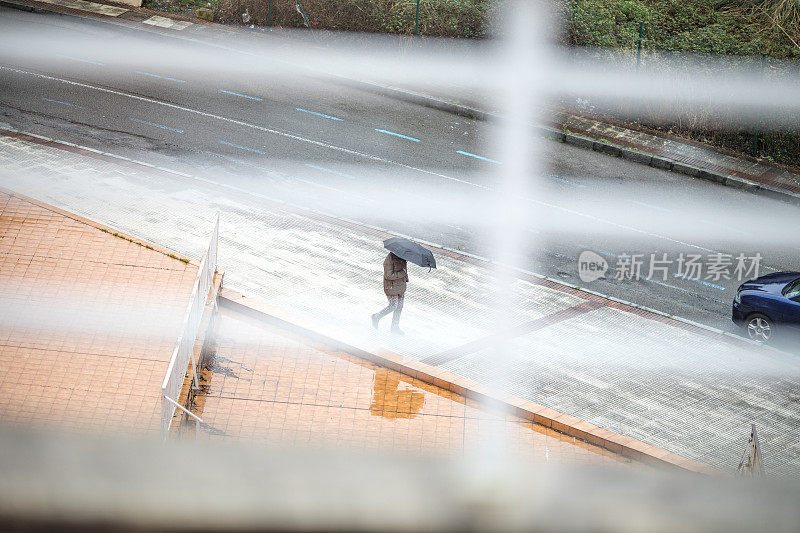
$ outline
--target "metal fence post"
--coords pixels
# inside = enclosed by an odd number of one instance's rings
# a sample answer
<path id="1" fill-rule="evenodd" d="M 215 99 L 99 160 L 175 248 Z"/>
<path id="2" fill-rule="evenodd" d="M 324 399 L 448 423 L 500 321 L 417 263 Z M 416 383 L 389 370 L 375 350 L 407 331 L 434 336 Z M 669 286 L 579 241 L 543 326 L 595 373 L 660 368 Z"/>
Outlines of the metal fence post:
<path id="1" fill-rule="evenodd" d="M 268 0 L 268 17 L 267 26 L 271 28 L 272 16 L 272 0 Z"/>
<path id="2" fill-rule="evenodd" d="M 761 116 L 760 109 L 757 113 L 757 119 L 755 127 L 754 134 L 753 149 L 752 154 L 755 158 L 757 155 L 757 149 L 758 143 L 759 129 Z M 762 82 L 764 76 L 766 56 L 766 53 L 762 53 L 761 70 L 761 76 Z"/>
<path id="3" fill-rule="evenodd" d="M 641 57 L 642 38 L 643 32 L 643 20 L 639 22 L 638 46 L 637 47 L 637 56 L 636 73 L 639 73 Z"/>
<path id="4" fill-rule="evenodd" d="M 296 9 L 301 15 L 304 21 L 304 23 L 309 30 L 315 43 L 317 42 L 317 40 L 312 27 L 310 19 L 306 15 L 300 3 L 300 0 L 296 0 Z"/>
<path id="5" fill-rule="evenodd" d="M 415 27 L 414 31 L 415 39 L 418 35 L 419 15 L 419 8 L 420 0 L 416 0 L 416 8 Z"/>

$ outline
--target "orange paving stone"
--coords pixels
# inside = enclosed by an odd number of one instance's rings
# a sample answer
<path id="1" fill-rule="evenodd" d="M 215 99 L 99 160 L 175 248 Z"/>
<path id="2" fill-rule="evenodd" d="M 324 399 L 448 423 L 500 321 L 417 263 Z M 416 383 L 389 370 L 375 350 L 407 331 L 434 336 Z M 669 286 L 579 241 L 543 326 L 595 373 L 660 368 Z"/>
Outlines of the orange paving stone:
<path id="1" fill-rule="evenodd" d="M 133 430 L 158 435 L 160 415 L 160 388 L 180 327 L 180 322 L 187 305 L 197 267 L 106 233 L 87 223 L 38 204 L 0 191 L 0 369 L 0 423 L 53 426 L 70 430 Z M 119 308 L 134 309 L 143 316 L 150 314 L 174 318 L 158 334 L 135 327 L 130 316 L 118 316 Z M 97 317 L 103 317 L 102 328 L 97 327 Z"/>
<path id="2" fill-rule="evenodd" d="M 205 420 L 200 432 L 202 438 L 288 445 L 317 446 L 342 446 L 350 449 L 418 454 L 455 455 L 501 442 L 504 450 L 518 453 L 535 460 L 575 464 L 640 465 L 618 455 L 523 419 L 491 412 L 479 404 L 447 390 L 428 384 L 278 328 L 257 322 L 234 311 L 222 308 L 219 316 L 216 355 L 202 375 L 201 392 L 196 398 L 193 411 Z M 193 435 L 193 423 L 183 421 L 181 430 Z"/>

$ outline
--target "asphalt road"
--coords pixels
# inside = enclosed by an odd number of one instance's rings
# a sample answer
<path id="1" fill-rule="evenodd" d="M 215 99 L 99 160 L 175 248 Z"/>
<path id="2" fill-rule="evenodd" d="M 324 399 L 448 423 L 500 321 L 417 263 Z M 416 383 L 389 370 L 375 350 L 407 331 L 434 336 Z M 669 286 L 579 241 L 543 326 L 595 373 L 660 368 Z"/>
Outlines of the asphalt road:
<path id="1" fill-rule="evenodd" d="M 202 64 L 170 65 L 168 72 L 159 66 L 159 59 L 117 65 L 97 60 L 92 51 L 34 59 L 19 53 L 29 45 L 11 30 L 28 30 L 33 43 L 43 30 L 50 38 L 92 35 L 114 44 L 123 36 L 165 49 L 190 46 L 171 37 L 73 17 L 55 17 L 0 8 L 0 121 L 13 128 L 171 168 L 469 252 L 491 256 L 496 232 L 492 199 L 498 165 L 493 147 L 497 126 L 409 104 L 311 75 L 271 76 L 268 60 L 234 77 L 204 69 Z M 535 272 L 708 325 L 730 330 L 730 304 L 739 283 L 731 265 L 732 279 L 701 277 L 685 279 L 676 270 L 679 255 L 701 254 L 706 264 L 711 253 L 762 255 L 761 274 L 777 270 L 800 270 L 800 242 L 790 233 L 800 225 L 798 209 L 744 192 L 547 140 L 541 147 L 542 176 L 531 176 L 531 191 L 524 192 L 531 208 L 520 247 L 520 265 Z M 602 279 L 587 283 L 578 278 L 577 259 L 583 250 L 593 250 L 613 267 L 624 255 L 643 254 L 642 279 Z M 672 261 L 669 271 L 647 279 L 651 254 Z"/>

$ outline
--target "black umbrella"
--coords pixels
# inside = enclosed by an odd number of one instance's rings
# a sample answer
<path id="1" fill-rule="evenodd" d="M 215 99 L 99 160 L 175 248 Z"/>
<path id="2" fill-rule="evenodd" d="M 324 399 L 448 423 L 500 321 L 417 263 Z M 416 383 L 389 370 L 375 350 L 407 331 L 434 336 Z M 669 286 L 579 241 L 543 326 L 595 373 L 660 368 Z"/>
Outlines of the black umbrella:
<path id="1" fill-rule="evenodd" d="M 430 251 L 418 244 L 408 239 L 402 238 L 394 237 L 383 241 L 384 247 L 402 259 L 409 261 L 419 266 L 432 268 L 436 268 L 436 262 L 433 255 Z"/>

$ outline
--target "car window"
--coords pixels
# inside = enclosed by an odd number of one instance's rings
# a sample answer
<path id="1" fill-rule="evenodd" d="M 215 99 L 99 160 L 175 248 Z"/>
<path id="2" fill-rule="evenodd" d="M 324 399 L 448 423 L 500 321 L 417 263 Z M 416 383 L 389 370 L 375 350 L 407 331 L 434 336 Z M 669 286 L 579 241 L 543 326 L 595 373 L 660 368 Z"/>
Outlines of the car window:
<path id="1" fill-rule="evenodd" d="M 784 294 L 787 298 L 792 299 L 800 297 L 800 279 L 797 279 L 786 286 L 784 290 Z"/>

